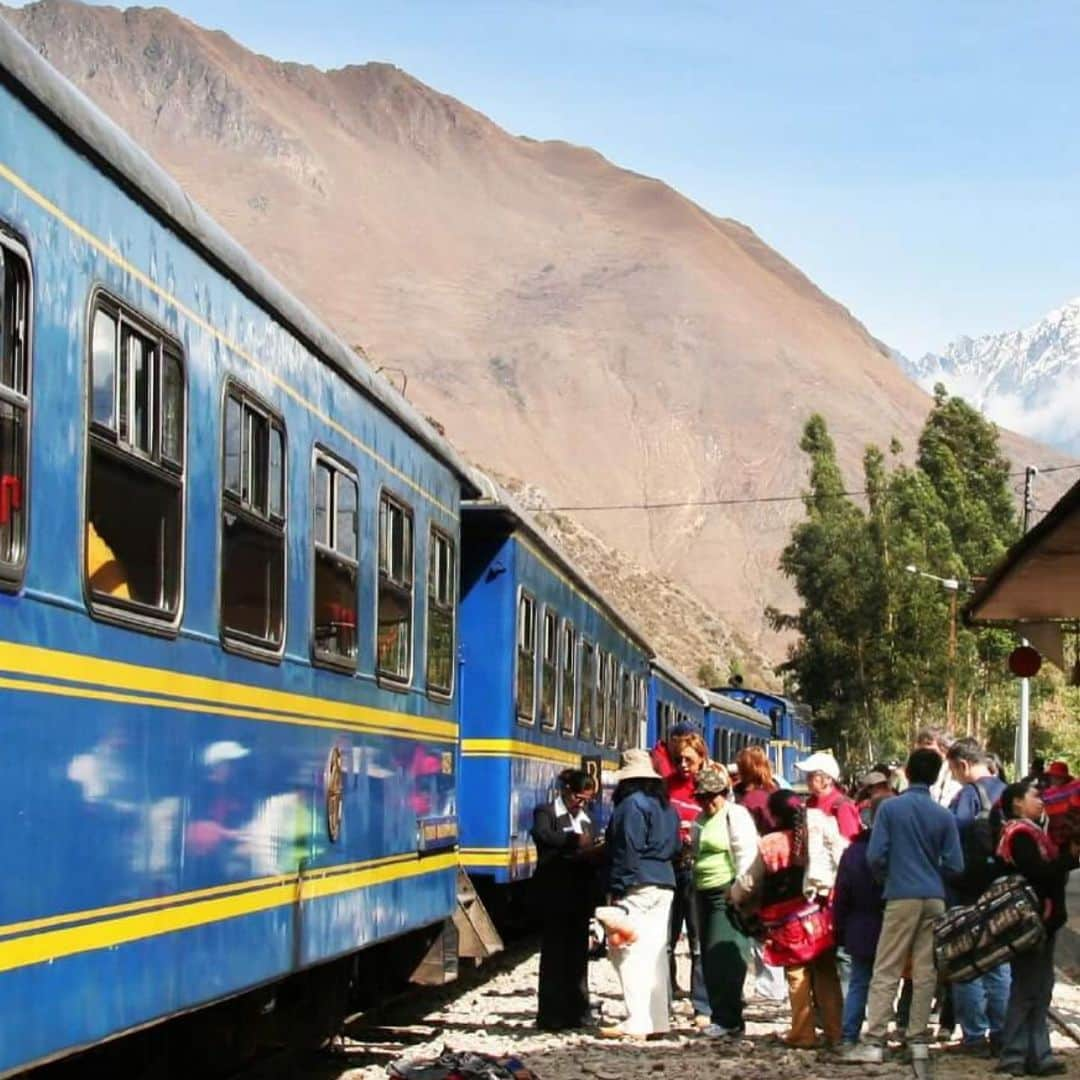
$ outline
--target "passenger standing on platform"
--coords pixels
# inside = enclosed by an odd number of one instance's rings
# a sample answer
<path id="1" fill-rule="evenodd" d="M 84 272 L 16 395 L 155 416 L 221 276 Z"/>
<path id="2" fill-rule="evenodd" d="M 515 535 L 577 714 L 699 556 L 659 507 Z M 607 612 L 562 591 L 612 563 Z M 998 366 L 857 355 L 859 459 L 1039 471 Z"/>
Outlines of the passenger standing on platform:
<path id="1" fill-rule="evenodd" d="M 933 802 L 929 791 L 943 765 L 940 756 L 931 749 L 916 749 L 907 762 L 908 787 L 901 795 L 884 800 L 877 809 L 867 853 L 872 870 L 884 883 L 886 906 L 868 997 L 868 1020 L 865 1040 L 842 1050 L 841 1060 L 853 1063 L 881 1063 L 884 1058 L 884 1044 L 900 978 L 910 957 L 912 965 L 913 996 L 906 1034 L 915 1064 L 928 1060 L 927 1028 L 936 981 L 933 951 L 933 922 L 945 909 L 945 877 L 960 873 L 963 863 L 956 823 L 949 811 Z"/>
<path id="2" fill-rule="evenodd" d="M 848 992 L 844 1000 L 842 1030 L 843 1044 L 850 1045 L 859 1041 L 884 911 L 883 887 L 874 877 L 867 857 L 868 845 L 873 819 L 882 800 L 893 797 L 884 774 L 880 774 L 886 791 L 876 793 L 865 810 L 864 829 L 843 853 L 837 876 L 833 911 L 837 944 L 843 947 L 851 959 L 852 968 Z"/>
<path id="3" fill-rule="evenodd" d="M 697 1027 L 707 1027 L 710 1022 L 710 1006 L 702 966 L 700 937 L 694 879 L 694 864 L 693 825 L 701 810 L 694 793 L 697 779 L 708 760 L 707 749 L 700 734 L 694 729 L 669 738 L 670 754 L 676 770 L 664 779 L 669 801 L 679 818 L 681 847 L 675 861 L 675 887 L 672 903 L 668 943 L 669 969 L 672 999 L 676 996 L 676 947 L 685 924 L 691 960 L 691 996 Z"/>
<path id="4" fill-rule="evenodd" d="M 1075 837 L 1061 851 L 1039 824 L 1045 810 L 1037 786 L 1026 780 L 1007 786 L 1000 799 L 1005 822 L 997 851 L 998 856 L 1009 869 L 1022 875 L 1043 903 L 1047 935 L 1045 943 L 1037 948 L 1017 956 L 1011 961 L 1011 982 L 998 1071 L 1015 1076 L 1031 1075 L 1040 1076 L 1060 1075 L 1067 1071 L 1065 1064 L 1051 1055 L 1048 1025 L 1048 1015 L 1054 983 L 1054 949 L 1057 931 L 1066 923 L 1065 889 L 1070 872 L 1077 866 L 1080 853 L 1080 837 Z"/>
<path id="5" fill-rule="evenodd" d="M 957 823 L 964 862 L 963 874 L 950 883 L 953 903 L 964 905 L 974 903 L 997 874 L 995 824 L 1001 812 L 994 809 L 1005 789 L 1005 783 L 991 771 L 990 757 L 974 738 L 962 738 L 953 743 L 947 754 L 948 767 L 960 789 L 950 806 Z M 950 984 L 955 1017 L 962 1029 L 962 1042 L 956 1050 L 982 1058 L 1000 1054 L 1002 1033 L 1009 994 L 1010 971 L 1007 964 L 1002 965 L 968 982 Z"/>
<path id="6" fill-rule="evenodd" d="M 667 945 L 671 906 L 675 883 L 673 860 L 680 847 L 678 816 L 669 804 L 664 784 L 652 765 L 647 751 L 631 749 L 623 751 L 620 769 L 615 774 L 614 811 L 608 827 L 609 887 L 613 905 L 623 909 L 635 937 L 628 943 L 608 952 L 618 975 L 628 1016 L 619 1026 L 600 1028 L 601 1038 L 642 1037 L 670 1030 L 670 990 L 667 959 Z"/>
<path id="7" fill-rule="evenodd" d="M 534 904 L 541 924 L 541 949 L 536 1026 L 545 1031 L 557 1031 L 591 1025 L 587 976 L 589 924 L 593 909 L 596 847 L 586 806 L 594 792 L 592 779 L 583 771 L 567 768 L 558 777 L 558 793 L 553 801 L 536 807 L 531 833 L 537 849 L 538 861 L 532 884 Z"/>
<path id="8" fill-rule="evenodd" d="M 739 780 L 734 788 L 735 800 L 750 812 L 760 835 L 765 835 L 777 827 L 768 807 L 770 796 L 780 788 L 773 775 L 766 751 L 759 746 L 745 747 L 737 756 Z M 777 1002 L 785 1000 L 788 995 L 783 969 L 765 963 L 763 943 L 756 938 L 750 938 L 751 955 L 757 973 L 754 985 L 755 994 L 767 1000 Z"/>
<path id="9" fill-rule="evenodd" d="M 840 834 L 847 840 L 852 840 L 859 834 L 862 828 L 856 804 L 845 793 L 839 785 L 841 775 L 839 764 L 833 754 L 827 751 L 817 751 L 804 760 L 795 763 L 795 767 L 806 776 L 809 797 L 807 801 L 807 809 L 815 809 L 836 819 Z"/>
<path id="10" fill-rule="evenodd" d="M 943 762 L 947 761 L 948 753 L 955 741 L 954 737 L 944 729 L 939 727 L 928 727 L 921 730 L 916 737 L 913 749 L 931 749 L 938 753 Z M 939 805 L 950 808 L 963 786 L 955 780 L 949 768 L 942 768 L 937 780 L 929 789 L 932 800 Z"/>
<path id="11" fill-rule="evenodd" d="M 736 904 L 745 911 L 752 911 L 757 901 L 757 913 L 765 929 L 765 960 L 784 969 L 791 1007 L 791 1028 L 782 1041 L 793 1049 L 817 1049 L 820 1045 L 815 1031 L 819 1019 L 827 1043 L 841 1042 L 842 996 L 835 960 L 835 939 L 825 907 L 845 845 L 835 819 L 817 810 L 806 810 L 793 792 L 780 790 L 771 795 L 768 808 L 778 828 L 760 839 L 758 854 L 748 872 L 741 876 L 732 892 Z"/>
<path id="12" fill-rule="evenodd" d="M 722 1038 L 744 1034 L 743 1007 L 743 989 L 749 952 L 749 941 L 729 916 L 729 892 L 736 878 L 749 871 L 757 855 L 758 834 L 749 810 L 730 800 L 730 779 L 723 765 L 713 764 L 701 770 L 696 779 L 694 794 L 701 811 L 695 826 L 694 882 L 696 887 L 703 970 L 708 993 L 711 1023 L 704 1031 L 708 1036 Z"/>
<path id="13" fill-rule="evenodd" d="M 738 781 L 734 788 L 735 800 L 749 811 L 760 836 L 774 830 L 775 823 L 768 809 L 769 796 L 778 788 L 765 750 L 757 745 L 742 749 L 737 757 Z"/>

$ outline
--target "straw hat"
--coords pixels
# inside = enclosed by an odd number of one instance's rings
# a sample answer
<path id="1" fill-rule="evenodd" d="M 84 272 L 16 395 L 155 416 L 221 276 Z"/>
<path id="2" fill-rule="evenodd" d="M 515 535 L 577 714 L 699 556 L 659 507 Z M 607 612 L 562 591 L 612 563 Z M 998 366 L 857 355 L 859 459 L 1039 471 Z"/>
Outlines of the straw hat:
<path id="1" fill-rule="evenodd" d="M 622 752 L 619 770 L 614 773 L 613 779 L 616 784 L 624 780 L 633 779 L 662 779 L 653 767 L 649 753 L 642 749 L 627 749 Z"/>

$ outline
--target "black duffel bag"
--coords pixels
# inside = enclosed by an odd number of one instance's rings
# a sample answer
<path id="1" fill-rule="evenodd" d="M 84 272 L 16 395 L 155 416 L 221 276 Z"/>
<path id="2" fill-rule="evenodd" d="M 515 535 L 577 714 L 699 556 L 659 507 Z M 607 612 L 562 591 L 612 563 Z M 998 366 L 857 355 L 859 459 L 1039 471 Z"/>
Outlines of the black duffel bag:
<path id="1" fill-rule="evenodd" d="M 934 961 L 940 974 L 948 982 L 968 982 L 1046 941 L 1041 902 L 1022 876 L 1011 875 L 994 881 L 973 904 L 951 909 L 934 921 Z"/>

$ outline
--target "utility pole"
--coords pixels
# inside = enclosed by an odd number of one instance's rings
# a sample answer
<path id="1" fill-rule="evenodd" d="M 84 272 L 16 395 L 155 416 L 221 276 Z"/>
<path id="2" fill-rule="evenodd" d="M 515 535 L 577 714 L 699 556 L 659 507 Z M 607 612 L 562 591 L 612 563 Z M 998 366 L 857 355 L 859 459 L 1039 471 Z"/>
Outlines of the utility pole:
<path id="1" fill-rule="evenodd" d="M 1022 678 L 1020 682 L 1020 711 L 1016 751 L 1017 780 L 1029 774 L 1030 739 L 1030 687 L 1028 678 Z M 1029 530 L 1032 512 L 1035 508 L 1034 485 L 1039 470 L 1034 466 L 1028 465 L 1025 471 L 1025 480 L 1022 525 L 1024 535 Z M 1021 644 L 1026 646 L 1029 642 L 1021 636 Z"/>
<path id="2" fill-rule="evenodd" d="M 948 656 L 949 676 L 948 680 L 946 709 L 947 715 L 947 727 L 950 732 L 954 731 L 956 675 L 957 631 L 958 603 L 958 588 L 950 590 L 950 630 L 948 650 Z"/>

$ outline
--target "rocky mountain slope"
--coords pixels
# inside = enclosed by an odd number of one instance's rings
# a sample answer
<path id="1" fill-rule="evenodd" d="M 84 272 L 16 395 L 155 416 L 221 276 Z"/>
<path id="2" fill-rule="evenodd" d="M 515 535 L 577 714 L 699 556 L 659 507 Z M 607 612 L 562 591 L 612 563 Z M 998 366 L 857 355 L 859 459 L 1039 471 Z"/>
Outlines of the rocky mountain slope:
<path id="1" fill-rule="evenodd" d="M 383 63 L 326 71 L 253 54 L 222 33 L 205 30 L 162 9 L 89 7 L 66 0 L 44 0 L 3 14 L 53 63 L 138 140 L 266 266 L 378 364 L 404 372 L 408 396 L 477 462 L 542 485 L 556 506 L 735 499 L 800 492 L 806 474 L 797 439 L 810 411 L 826 413 L 847 471 L 857 481 L 863 445 L 897 435 L 910 446 L 929 402 L 860 323 L 744 225 L 706 212 L 658 180 L 623 170 L 587 148 L 512 136 L 475 111 Z M 762 608 L 791 602 L 776 559 L 801 508 L 798 502 L 575 513 L 605 544 L 687 588 L 758 645 L 778 656 L 783 645 L 763 627 Z M 1045 451 L 1027 448 L 1024 456 L 1043 460 Z"/>
<path id="2" fill-rule="evenodd" d="M 961 335 L 940 354 L 927 353 L 918 361 L 903 361 L 906 370 L 926 389 L 941 381 L 952 392 L 969 397 L 994 421 L 1073 454 L 1080 454 L 1080 417 L 1075 404 L 1080 398 L 1080 297 L 1054 310 L 1033 325 L 1021 330 L 972 338 Z"/>

